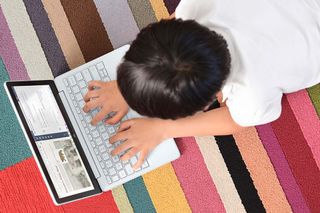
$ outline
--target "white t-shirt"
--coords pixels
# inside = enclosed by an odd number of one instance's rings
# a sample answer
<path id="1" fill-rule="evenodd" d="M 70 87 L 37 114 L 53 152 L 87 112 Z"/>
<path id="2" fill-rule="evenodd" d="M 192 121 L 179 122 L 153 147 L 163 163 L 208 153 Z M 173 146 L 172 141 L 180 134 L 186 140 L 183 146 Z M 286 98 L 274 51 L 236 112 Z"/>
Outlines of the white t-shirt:
<path id="1" fill-rule="evenodd" d="M 192 19 L 222 35 L 227 40 L 231 56 L 231 72 L 222 89 L 223 97 L 235 122 L 242 126 L 252 126 L 270 122 L 278 118 L 281 113 L 281 101 L 283 93 L 290 93 L 320 83 L 320 0 L 181 0 L 175 12 L 176 18 L 182 18 L 183 20 Z"/>

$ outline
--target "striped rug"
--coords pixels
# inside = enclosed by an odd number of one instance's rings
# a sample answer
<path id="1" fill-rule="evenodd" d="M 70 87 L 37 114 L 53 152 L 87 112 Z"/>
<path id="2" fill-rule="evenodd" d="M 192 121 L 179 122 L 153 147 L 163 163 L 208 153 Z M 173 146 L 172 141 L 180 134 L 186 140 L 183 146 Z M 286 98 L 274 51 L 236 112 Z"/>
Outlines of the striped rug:
<path id="1" fill-rule="evenodd" d="M 156 170 L 101 195 L 58 207 L 54 206 L 48 193 L 2 87 L 0 87 L 0 128 L 0 212 L 155 212 L 282 212 L 320 212 L 320 85 L 283 97 L 283 112 L 278 120 L 269 124 L 250 128 L 238 134 L 220 137 L 192 137 L 175 139 L 182 154 L 181 158 Z M 180 0 L 4 0 L 0 0 L 0 76 L 1 84 L 8 79 L 16 80 L 23 79 L 50 79 L 112 50 L 133 40 L 140 29 L 148 24 L 169 16 L 175 9 Z"/>

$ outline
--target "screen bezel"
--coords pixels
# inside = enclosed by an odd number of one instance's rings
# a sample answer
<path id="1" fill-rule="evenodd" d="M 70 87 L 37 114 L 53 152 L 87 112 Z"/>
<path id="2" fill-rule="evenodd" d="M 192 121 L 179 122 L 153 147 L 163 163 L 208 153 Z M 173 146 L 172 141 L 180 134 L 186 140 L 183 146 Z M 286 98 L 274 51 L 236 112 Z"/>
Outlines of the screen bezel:
<path id="1" fill-rule="evenodd" d="M 49 186 L 57 204 L 61 204 L 86 197 L 101 193 L 102 191 L 98 183 L 97 179 L 96 179 L 87 159 L 79 141 L 73 128 L 72 124 L 60 98 L 59 93 L 54 83 L 54 81 L 50 80 L 41 80 L 37 81 L 11 81 L 5 83 L 20 119 L 23 125 L 25 131 L 32 146 L 34 152 Z M 24 116 L 17 99 L 13 87 L 18 86 L 36 86 L 39 85 L 49 85 L 51 89 L 60 110 L 70 132 L 72 138 L 73 138 L 75 145 L 78 150 L 79 154 L 82 159 L 84 165 L 87 170 L 89 177 L 93 185 L 94 189 L 88 191 L 65 197 L 61 198 L 60 199 L 58 195 L 52 181 L 50 177 L 47 169 L 36 145 L 36 143 L 33 137 L 30 129 Z"/>

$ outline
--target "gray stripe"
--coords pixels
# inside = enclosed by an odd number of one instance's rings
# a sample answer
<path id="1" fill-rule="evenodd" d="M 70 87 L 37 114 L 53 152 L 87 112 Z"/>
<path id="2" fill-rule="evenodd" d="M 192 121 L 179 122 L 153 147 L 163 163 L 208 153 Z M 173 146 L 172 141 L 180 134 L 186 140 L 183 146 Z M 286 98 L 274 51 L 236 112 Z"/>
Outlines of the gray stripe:
<path id="1" fill-rule="evenodd" d="M 149 24 L 155 22 L 157 22 L 157 19 L 155 15 L 151 5 L 149 1 L 147 0 L 128 0 L 129 5 L 133 13 L 133 15 L 137 23 L 140 30 Z"/>
<path id="2" fill-rule="evenodd" d="M 114 48 L 117 48 L 134 40 L 136 36 L 139 31 L 138 27 L 135 21 L 129 6 L 126 0 L 94 0 L 96 6 L 102 21 L 107 32 L 110 40 Z"/>

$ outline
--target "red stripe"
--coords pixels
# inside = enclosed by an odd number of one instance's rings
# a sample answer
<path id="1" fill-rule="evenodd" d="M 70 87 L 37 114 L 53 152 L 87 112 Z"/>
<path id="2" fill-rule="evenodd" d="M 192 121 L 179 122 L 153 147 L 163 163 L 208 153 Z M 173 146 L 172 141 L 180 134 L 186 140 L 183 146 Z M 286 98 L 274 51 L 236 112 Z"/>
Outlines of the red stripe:
<path id="1" fill-rule="evenodd" d="M 181 157 L 177 160 L 172 163 L 176 174 L 179 181 L 189 204 L 189 205 L 193 212 L 225 212 L 224 206 L 219 195 L 205 164 L 203 157 L 195 140 L 192 136 L 187 138 L 179 138 L 175 140 L 181 153 Z"/>
<path id="2" fill-rule="evenodd" d="M 305 139 L 298 123 L 290 106 L 286 97 L 284 97 L 282 103 L 283 107 L 282 110 L 282 114 L 280 118 L 272 123 L 271 124 L 273 128 L 275 134 L 284 153 L 295 178 L 304 196 L 307 203 L 310 208 L 311 212 L 320 212 L 320 207 L 319 203 L 320 197 L 320 172 L 313 157 L 312 153 Z"/>
<path id="3" fill-rule="evenodd" d="M 28 209 L 28 212 L 101 212 L 119 212 L 113 198 L 111 192 L 104 193 L 101 195 L 85 199 L 61 206 L 55 206 L 49 194 L 45 184 L 33 158 L 31 157 L 19 163 L 4 170 L 0 171 L 0 195 L 1 211 L 6 212 L 24 212 Z"/>

